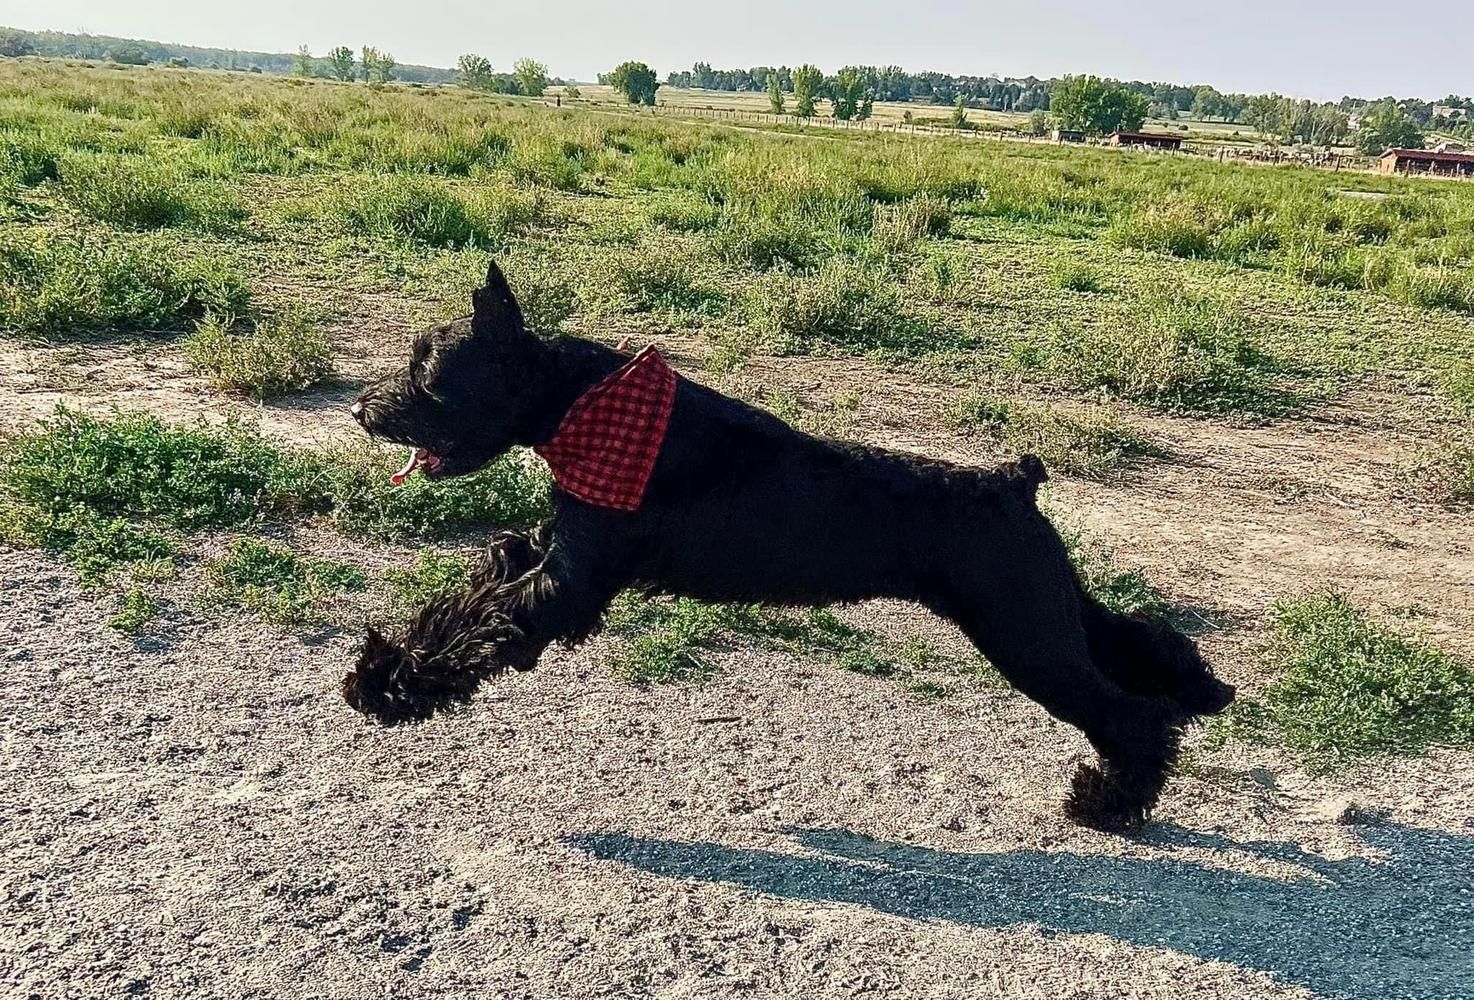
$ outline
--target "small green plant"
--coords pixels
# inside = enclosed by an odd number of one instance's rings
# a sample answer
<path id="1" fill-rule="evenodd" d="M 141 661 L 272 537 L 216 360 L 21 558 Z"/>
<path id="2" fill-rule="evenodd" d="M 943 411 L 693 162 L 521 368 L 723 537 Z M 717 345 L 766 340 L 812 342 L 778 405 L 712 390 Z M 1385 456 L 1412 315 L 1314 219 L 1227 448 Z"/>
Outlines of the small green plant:
<path id="1" fill-rule="evenodd" d="M 1267 657 L 1278 675 L 1256 700 L 1242 699 L 1219 725 L 1218 738 L 1236 736 L 1257 741 L 1274 740 L 1297 752 L 1312 769 L 1324 771 L 1367 756 L 1422 754 L 1431 744 L 1474 745 L 1474 667 L 1420 641 L 1406 637 L 1369 618 L 1341 592 L 1325 591 L 1276 605 L 1276 635 Z"/>
<path id="2" fill-rule="evenodd" d="M 541 194 L 502 183 L 490 189 L 461 190 L 435 178 L 406 174 L 368 175 L 359 182 L 340 190 L 322 202 L 319 209 L 351 232 L 420 242 L 434 247 L 498 249 L 546 218 L 548 210 Z"/>
<path id="3" fill-rule="evenodd" d="M 1141 568 L 1122 566 L 1113 550 L 1086 536 L 1075 528 L 1056 521 L 1055 525 L 1066 547 L 1067 552 L 1086 591 L 1107 608 L 1122 614 L 1165 615 L 1173 609 L 1149 579 Z"/>
<path id="4" fill-rule="evenodd" d="M 474 474 L 433 481 L 415 475 L 398 487 L 389 478 L 396 464 L 383 450 L 366 448 L 336 453 L 325 460 L 326 496 L 334 523 L 345 533 L 389 540 L 430 537 L 461 527 L 500 527 L 529 524 L 547 517 L 549 512 L 549 478 L 544 467 L 519 454 L 505 456 Z"/>
<path id="5" fill-rule="evenodd" d="M 951 203 L 947 199 L 922 191 L 894 205 L 882 206 L 875 211 L 871 239 L 883 253 L 894 253 L 908 250 L 927 237 L 944 237 L 949 233 L 953 215 Z"/>
<path id="6" fill-rule="evenodd" d="M 303 558 L 288 548 L 247 537 L 239 537 L 231 541 L 227 554 L 207 564 L 207 574 L 211 584 L 207 602 L 241 607 L 261 614 L 271 620 L 288 627 L 312 624 L 323 619 L 325 605 L 339 593 L 363 590 L 367 583 L 364 573 L 354 567 L 338 562 Z"/>
<path id="7" fill-rule="evenodd" d="M 1051 272 L 1051 285 L 1057 289 L 1083 293 L 1100 293 L 1104 287 L 1101 277 L 1094 269 L 1069 259 L 1056 260 Z"/>
<path id="8" fill-rule="evenodd" d="M 959 423 L 980 428 L 995 436 L 1012 452 L 1037 454 L 1051 471 L 1098 481 L 1108 481 L 1118 477 L 1125 466 L 1142 459 L 1164 457 L 1165 452 L 1102 406 L 1068 410 L 999 401 L 986 396 L 972 396 L 964 399 L 958 406 L 955 414 Z"/>
<path id="9" fill-rule="evenodd" d="M 463 586 L 468 577 L 469 565 L 465 557 L 430 547 L 420 550 L 414 565 L 409 568 L 392 567 L 384 571 L 384 578 L 390 589 L 392 601 L 397 609 L 406 612 L 422 607 L 435 597 Z"/>
<path id="10" fill-rule="evenodd" d="M 17 227 L 0 227 L 0 330 L 30 334 L 73 334 L 91 331 L 167 328 L 210 311 L 236 314 L 248 306 L 249 290 L 241 277 L 216 259 L 183 255 L 156 242 L 114 241 L 94 235 Z"/>
<path id="11" fill-rule="evenodd" d="M 709 314 L 721 311 L 725 305 L 725 296 L 716 284 L 706 279 L 704 264 L 689 247 L 676 243 L 656 242 L 627 253 L 621 253 L 609 263 L 609 275 L 613 288 L 628 310 L 638 312 L 665 310 Z"/>
<path id="12" fill-rule="evenodd" d="M 300 313 L 292 312 L 278 318 L 256 322 L 250 331 L 237 332 L 230 321 L 212 314 L 205 317 L 184 344 L 184 351 L 194 367 L 208 375 L 213 386 L 228 391 L 243 392 L 261 399 L 308 388 L 333 375 L 332 353 L 321 330 Z"/>
<path id="13" fill-rule="evenodd" d="M 146 591 L 134 586 L 122 597 L 120 610 L 108 620 L 108 625 L 118 631 L 128 635 L 137 635 L 158 616 L 160 608 L 157 602 Z"/>
<path id="14" fill-rule="evenodd" d="M 802 277 L 770 277 L 750 295 L 747 308 L 750 324 L 774 349 L 786 353 L 807 353 L 828 348 L 841 348 L 856 351 L 885 351 L 906 354 L 921 353 L 946 346 L 938 342 L 928 321 L 908 309 L 896 287 L 875 271 L 855 262 L 831 259 L 814 275 Z"/>

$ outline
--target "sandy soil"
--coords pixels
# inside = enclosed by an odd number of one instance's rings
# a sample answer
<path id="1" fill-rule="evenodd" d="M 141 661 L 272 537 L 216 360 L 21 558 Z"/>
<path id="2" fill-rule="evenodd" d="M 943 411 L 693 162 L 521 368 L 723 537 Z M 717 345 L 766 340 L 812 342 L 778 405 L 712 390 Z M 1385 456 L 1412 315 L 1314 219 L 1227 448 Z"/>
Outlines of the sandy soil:
<path id="1" fill-rule="evenodd" d="M 149 636 L 131 641 L 103 625 L 115 598 L 78 591 L 70 569 L 31 552 L 0 551 L 0 622 L 7 629 L 0 717 L 0 995 L 23 997 L 965 997 L 1474 998 L 1474 753 L 1449 751 L 1312 779 L 1273 749 L 1207 749 L 1197 735 L 1147 837 L 1131 842 L 1069 827 L 1057 809 L 1085 742 L 1022 698 L 983 686 L 927 702 L 892 684 L 774 655 L 729 653 L 712 684 L 642 691 L 612 679 L 601 640 L 492 687 L 470 711 L 405 730 L 375 729 L 346 709 L 335 692 L 357 637 L 329 630 L 303 638 L 178 601 Z M 1416 403 L 1367 392 L 1311 419 L 1249 428 L 1131 415 L 1177 455 L 1114 486 L 1056 481 L 1050 502 L 1221 626 L 1202 640 L 1227 677 L 1253 688 L 1263 611 L 1273 599 L 1335 581 L 1374 606 L 1419 608 L 1418 625 L 1452 648 L 1474 652 L 1474 524 L 1405 497 L 1399 472 L 1421 431 Z M 345 432 L 342 390 L 274 409 L 222 403 L 159 350 L 76 354 L 0 346 L 1 430 L 23 425 L 55 404 L 143 406 L 165 414 L 248 412 L 293 440 L 330 440 Z M 851 390 L 862 398 L 848 434 L 939 455 L 986 461 L 989 445 L 956 432 L 942 416 L 955 388 L 942 379 L 877 376 L 864 362 L 758 362 L 739 375 L 820 402 Z M 936 631 L 925 615 L 884 608 L 887 629 Z M 691 371 L 697 349 L 672 339 L 670 352 Z"/>

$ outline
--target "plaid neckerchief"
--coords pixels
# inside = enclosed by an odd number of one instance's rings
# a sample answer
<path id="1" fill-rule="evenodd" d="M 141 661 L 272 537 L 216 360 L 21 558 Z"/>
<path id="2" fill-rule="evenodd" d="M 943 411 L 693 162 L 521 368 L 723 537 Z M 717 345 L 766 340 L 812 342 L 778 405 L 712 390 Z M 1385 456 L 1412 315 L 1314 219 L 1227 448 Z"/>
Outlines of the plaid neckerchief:
<path id="1" fill-rule="evenodd" d="M 553 439 L 533 449 L 548 463 L 558 487 L 589 504 L 625 511 L 638 510 L 665 437 L 675 397 L 676 375 L 653 346 L 648 347 L 578 398 L 565 414 Z"/>

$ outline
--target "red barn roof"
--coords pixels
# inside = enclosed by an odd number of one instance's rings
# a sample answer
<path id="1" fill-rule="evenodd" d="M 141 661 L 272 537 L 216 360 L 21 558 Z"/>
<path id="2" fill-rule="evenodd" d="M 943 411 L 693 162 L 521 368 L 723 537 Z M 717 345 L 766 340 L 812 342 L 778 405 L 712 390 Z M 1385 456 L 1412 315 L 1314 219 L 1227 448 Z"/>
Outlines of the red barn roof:
<path id="1" fill-rule="evenodd" d="M 1474 164 L 1474 153 L 1440 152 L 1426 150 L 1400 149 L 1390 149 L 1381 155 L 1383 159 L 1390 157 L 1421 159 L 1436 162 L 1459 163 L 1467 163 Z"/>

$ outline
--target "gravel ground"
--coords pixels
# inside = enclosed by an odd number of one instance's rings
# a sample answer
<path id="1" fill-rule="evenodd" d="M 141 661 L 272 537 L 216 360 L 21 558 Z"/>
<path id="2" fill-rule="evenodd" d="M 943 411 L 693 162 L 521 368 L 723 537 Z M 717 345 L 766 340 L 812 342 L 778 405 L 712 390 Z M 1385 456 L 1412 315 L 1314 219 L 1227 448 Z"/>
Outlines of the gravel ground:
<path id="1" fill-rule="evenodd" d="M 354 637 L 329 633 L 302 642 L 242 616 L 199 618 L 176 608 L 150 637 L 133 642 L 103 625 L 113 600 L 78 592 L 69 569 L 30 552 L 0 552 L 0 621 L 9 632 L 0 697 L 0 995 L 20 997 L 958 997 L 1474 998 L 1474 812 L 1469 753 L 1442 752 L 1329 780 L 1308 778 L 1266 749 L 1193 750 L 1188 772 L 1172 785 L 1147 838 L 1128 842 L 1069 827 L 1057 809 L 1083 741 L 1010 692 L 982 688 L 927 702 L 892 684 L 769 655 L 731 654 L 709 686 L 637 690 L 611 678 L 599 642 L 494 686 L 469 712 L 405 730 L 375 729 L 347 710 L 335 694 Z"/>

